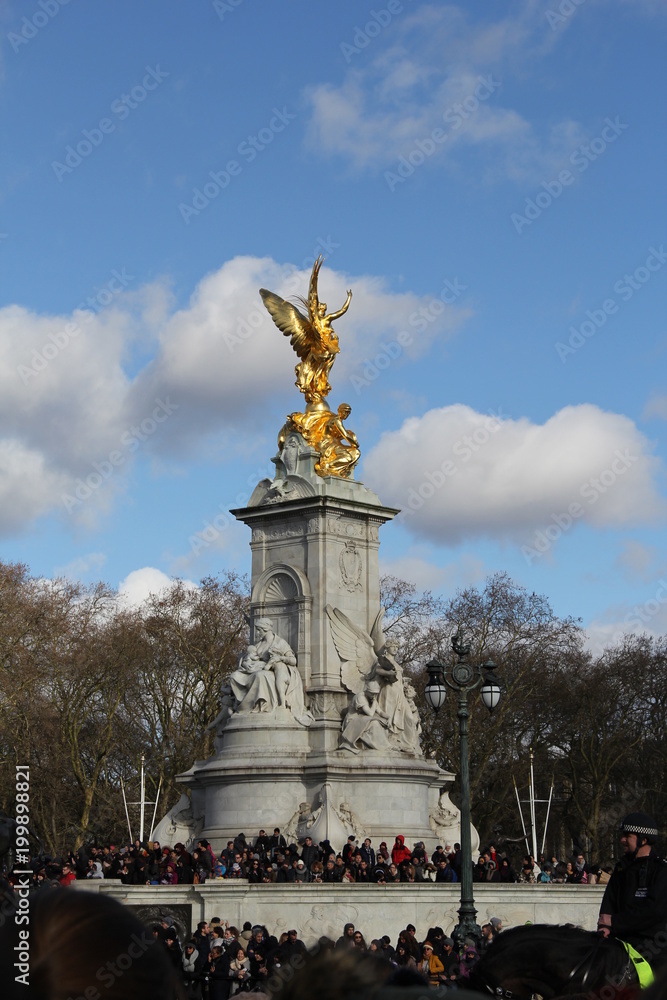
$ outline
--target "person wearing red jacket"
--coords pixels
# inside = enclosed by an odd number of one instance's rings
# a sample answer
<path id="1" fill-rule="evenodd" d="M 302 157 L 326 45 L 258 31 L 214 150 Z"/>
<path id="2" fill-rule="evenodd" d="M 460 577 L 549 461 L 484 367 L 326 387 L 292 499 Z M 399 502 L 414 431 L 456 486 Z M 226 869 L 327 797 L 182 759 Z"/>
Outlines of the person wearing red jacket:
<path id="1" fill-rule="evenodd" d="M 76 880 L 76 875 L 72 870 L 70 864 L 64 864 L 62 868 L 62 875 L 58 876 L 58 881 L 61 885 L 65 886 L 69 886 L 72 882 Z"/>
<path id="2" fill-rule="evenodd" d="M 392 849 L 391 854 L 392 862 L 398 866 L 403 862 L 407 860 L 411 860 L 411 852 L 405 845 L 405 836 L 398 834 L 395 839 L 395 843 Z"/>

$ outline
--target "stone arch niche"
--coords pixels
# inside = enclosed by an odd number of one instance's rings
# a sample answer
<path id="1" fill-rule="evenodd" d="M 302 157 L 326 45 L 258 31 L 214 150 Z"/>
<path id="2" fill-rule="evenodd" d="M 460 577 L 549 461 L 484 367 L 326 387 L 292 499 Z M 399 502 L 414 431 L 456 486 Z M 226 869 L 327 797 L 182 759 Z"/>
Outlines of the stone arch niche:
<path id="1" fill-rule="evenodd" d="M 254 623 L 258 618 L 267 617 L 271 619 L 279 636 L 287 641 L 296 654 L 298 668 L 305 688 L 311 681 L 310 644 L 312 602 L 311 589 L 307 578 L 303 572 L 286 564 L 274 564 L 259 577 L 253 588 L 251 599 L 251 617 L 252 633 L 254 637 Z"/>

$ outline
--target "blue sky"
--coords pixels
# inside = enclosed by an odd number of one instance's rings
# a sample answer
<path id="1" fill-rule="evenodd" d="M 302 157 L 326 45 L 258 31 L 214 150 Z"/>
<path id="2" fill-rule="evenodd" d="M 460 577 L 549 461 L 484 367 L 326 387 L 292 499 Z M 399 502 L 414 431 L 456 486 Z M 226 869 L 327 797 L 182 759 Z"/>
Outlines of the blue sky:
<path id="1" fill-rule="evenodd" d="M 336 325 L 342 349 L 332 373 L 332 403 L 348 400 L 363 454 L 356 476 L 405 513 L 381 533 L 383 569 L 447 595 L 502 568 L 527 589 L 547 594 L 558 614 L 582 617 L 594 649 L 638 628 L 658 634 L 667 628 L 665 310 L 664 88 L 665 11 L 653 0 L 432 4 L 394 0 L 373 5 L 152 0 L 132 3 L 0 2 L 0 111 L 5 139 L 0 184 L 0 409 L 0 556 L 29 563 L 34 574 L 106 581 L 136 599 L 174 574 L 193 580 L 226 567 L 249 571 L 248 531 L 228 516 L 272 468 L 277 430 L 302 400 L 293 384 L 294 355 L 261 306 L 259 286 L 290 296 L 305 293 L 314 255 L 326 255 L 319 288 L 332 309 L 353 289 L 351 309 Z"/>

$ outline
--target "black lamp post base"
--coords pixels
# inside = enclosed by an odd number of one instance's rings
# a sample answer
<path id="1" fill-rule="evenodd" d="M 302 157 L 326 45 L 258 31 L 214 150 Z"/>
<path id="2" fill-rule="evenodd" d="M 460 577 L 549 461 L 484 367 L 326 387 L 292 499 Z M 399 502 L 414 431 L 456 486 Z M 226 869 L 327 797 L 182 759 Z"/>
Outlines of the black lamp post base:
<path id="1" fill-rule="evenodd" d="M 461 955 L 466 940 L 472 941 L 478 951 L 482 938 L 482 933 L 481 928 L 476 922 L 476 910 L 471 914 L 463 914 L 459 910 L 459 922 L 454 928 L 451 935 L 454 942 L 456 951 Z"/>

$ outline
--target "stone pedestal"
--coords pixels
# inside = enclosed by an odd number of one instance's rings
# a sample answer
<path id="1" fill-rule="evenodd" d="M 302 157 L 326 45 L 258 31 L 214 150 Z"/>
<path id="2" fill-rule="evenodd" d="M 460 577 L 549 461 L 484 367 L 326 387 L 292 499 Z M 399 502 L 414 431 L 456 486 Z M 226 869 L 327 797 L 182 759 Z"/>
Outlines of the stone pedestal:
<path id="1" fill-rule="evenodd" d="M 232 512 L 251 529 L 251 642 L 256 642 L 255 623 L 269 618 L 274 632 L 288 643 L 295 655 L 311 721 L 301 724 L 287 709 L 235 711 L 218 733 L 216 757 L 198 762 L 178 779 L 190 789 L 196 830 L 218 848 L 240 831 L 253 839 L 261 827 L 271 832 L 276 825 L 292 838 L 328 830 L 335 848 L 342 849 L 345 834 L 390 841 L 400 832 L 410 844 L 419 839 L 432 846 L 444 840 L 442 824 L 449 818 L 451 840 L 458 839 L 457 813 L 445 794 L 453 777 L 423 755 L 415 737 L 412 749 L 380 751 L 361 748 L 358 753 L 339 748 L 341 722 L 352 701 L 353 690 L 345 683 L 327 609 L 337 609 L 364 634 L 370 634 L 379 611 L 379 529 L 398 512 L 381 504 L 378 497 L 360 483 L 333 477 L 323 479 L 313 471 L 317 453 L 298 435 L 292 436 L 288 469 L 280 456 L 276 457 L 276 478 L 259 483 L 246 507 Z"/>

